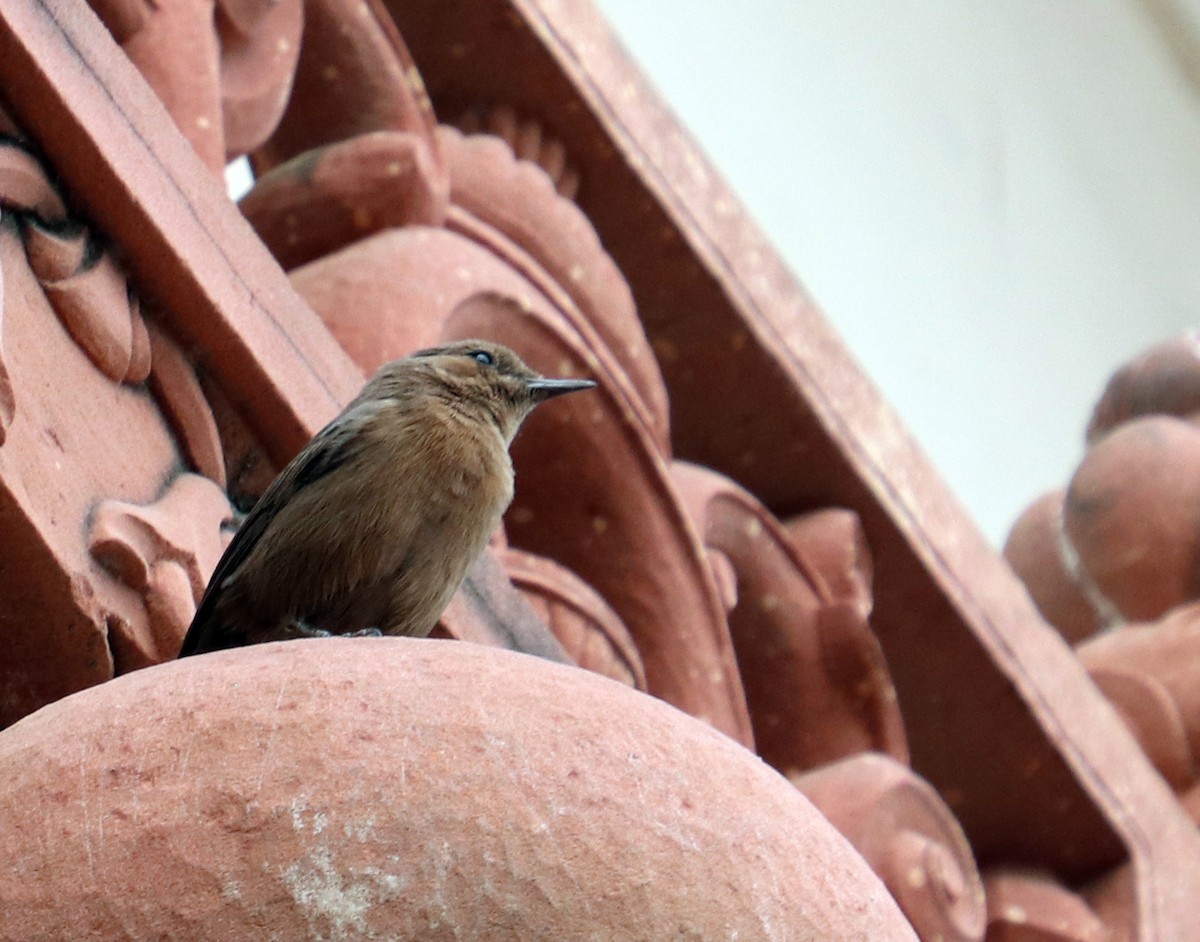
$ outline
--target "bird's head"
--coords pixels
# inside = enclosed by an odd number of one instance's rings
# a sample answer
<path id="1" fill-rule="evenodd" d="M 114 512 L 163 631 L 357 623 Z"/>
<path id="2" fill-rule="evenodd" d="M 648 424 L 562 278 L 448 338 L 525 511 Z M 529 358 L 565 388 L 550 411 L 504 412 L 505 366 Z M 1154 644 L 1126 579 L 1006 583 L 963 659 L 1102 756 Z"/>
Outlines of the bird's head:
<path id="1" fill-rule="evenodd" d="M 524 363 L 518 355 L 505 345 L 478 339 L 461 341 L 419 351 L 384 368 L 377 380 L 388 380 L 388 371 L 393 371 L 395 379 L 409 382 L 416 380 L 426 392 L 452 405 L 484 416 L 495 422 L 505 441 L 510 442 L 524 418 L 539 404 L 554 396 L 593 387 L 595 382 L 583 379 L 555 379 L 543 377 Z"/>

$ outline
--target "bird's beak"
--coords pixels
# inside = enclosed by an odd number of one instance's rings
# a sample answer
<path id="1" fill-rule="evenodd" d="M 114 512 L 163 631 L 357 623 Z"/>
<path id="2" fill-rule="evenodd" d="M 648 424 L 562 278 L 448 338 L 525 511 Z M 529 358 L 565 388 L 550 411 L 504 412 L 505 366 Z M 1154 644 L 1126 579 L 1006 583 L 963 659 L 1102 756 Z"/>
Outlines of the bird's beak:
<path id="1" fill-rule="evenodd" d="M 594 381 L 583 379 L 554 379 L 539 377 L 528 381 L 527 387 L 541 401 L 563 394 L 591 388 L 596 385 Z"/>

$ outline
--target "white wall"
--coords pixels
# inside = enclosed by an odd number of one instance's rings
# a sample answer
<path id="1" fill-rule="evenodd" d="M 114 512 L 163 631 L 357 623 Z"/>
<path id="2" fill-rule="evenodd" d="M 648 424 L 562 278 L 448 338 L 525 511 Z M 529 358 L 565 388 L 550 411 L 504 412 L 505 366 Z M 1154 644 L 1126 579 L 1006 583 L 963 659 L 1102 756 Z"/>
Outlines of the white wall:
<path id="1" fill-rule="evenodd" d="M 713 158 L 988 534 L 998 545 L 1019 510 L 1041 491 L 1064 484 L 1078 458 L 1089 410 L 1111 370 L 1139 349 L 1194 324 L 1200 307 L 1200 99 L 1190 79 L 1200 73 L 1197 34 L 1178 27 L 1200 23 L 1200 0 L 742 0 L 596 0 L 630 49 Z"/>

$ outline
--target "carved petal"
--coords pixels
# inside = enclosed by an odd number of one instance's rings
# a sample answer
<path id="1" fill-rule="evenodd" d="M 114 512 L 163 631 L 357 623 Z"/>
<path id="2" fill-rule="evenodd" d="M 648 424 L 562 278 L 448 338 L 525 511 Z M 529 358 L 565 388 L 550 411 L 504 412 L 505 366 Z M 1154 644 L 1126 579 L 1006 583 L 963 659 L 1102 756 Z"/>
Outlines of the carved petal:
<path id="1" fill-rule="evenodd" d="M 1091 638 L 1076 649 L 1080 660 L 1132 730 L 1148 757 L 1171 784 L 1180 790 L 1195 782 L 1200 764 L 1200 602 L 1177 607 L 1159 621 L 1149 624 L 1132 624 Z"/>
<path id="2" fill-rule="evenodd" d="M 510 578 L 542 616 L 578 665 L 642 690 L 646 689 L 645 670 L 633 640 L 623 622 L 599 594 L 571 571 L 547 558 L 509 548 L 502 552 L 502 560 Z"/>
<path id="3" fill-rule="evenodd" d="M 4 142 L 0 142 L 0 205 L 32 213 L 45 222 L 60 222 L 66 219 L 66 209 L 61 198 L 49 181 L 42 165 L 33 155 L 21 148 Z"/>
<path id="4" fill-rule="evenodd" d="M 136 294 L 130 294 L 129 302 L 132 335 L 130 364 L 124 380 L 135 385 L 143 382 L 148 378 L 152 364 L 152 353 L 147 324 L 141 312 L 141 304 Z"/>
<path id="5" fill-rule="evenodd" d="M 457 124 L 458 128 L 466 134 L 487 133 L 500 138 L 508 144 L 517 158 L 537 164 L 551 179 L 558 193 L 568 199 L 573 199 L 579 187 L 579 173 L 568 164 L 566 148 L 561 141 L 547 135 L 542 125 L 531 118 L 520 119 L 513 107 L 502 105 L 494 108 L 474 108 L 467 112 Z"/>
<path id="6" fill-rule="evenodd" d="M 929 784 L 902 764 L 882 755 L 862 754 L 791 779 L 860 852 L 881 877 L 921 939 L 951 942 L 979 942 L 983 938 L 986 912 L 983 886 L 969 843 L 951 811 Z"/>
<path id="7" fill-rule="evenodd" d="M 827 508 L 787 519 L 783 526 L 793 547 L 823 586 L 825 596 L 849 603 L 866 619 L 873 609 L 873 563 L 860 518 L 853 511 L 842 508 Z"/>
<path id="8" fill-rule="evenodd" d="M 48 228 L 34 217 L 25 217 L 22 227 L 27 257 L 31 268 L 42 283 L 55 310 L 75 339 L 98 367 L 112 379 L 136 384 L 145 380 L 150 370 L 150 346 L 137 298 L 130 295 L 124 277 L 108 252 L 89 262 L 89 255 L 94 249 L 86 229 L 76 223 Z"/>
<path id="9" fill-rule="evenodd" d="M 149 378 L 151 387 L 188 459 L 195 470 L 214 481 L 224 490 L 227 485 L 222 443 L 212 410 L 192 367 L 176 344 L 161 330 L 152 328 L 147 338 L 152 351 L 152 366 Z"/>
<path id="10" fill-rule="evenodd" d="M 751 495 L 729 479 L 699 466 L 675 461 L 671 473 L 706 543 L 730 561 L 736 576 L 736 603 L 728 617 L 760 755 L 787 775 L 869 749 L 886 752 L 905 762 L 908 757 L 906 737 L 893 686 L 879 645 L 870 629 L 860 600 L 843 601 L 829 592 L 820 576 L 799 553 L 781 524 Z"/>
<path id="11" fill-rule="evenodd" d="M 450 127 L 438 129 L 450 164 L 452 202 L 460 211 L 451 213 L 449 227 L 480 243 L 518 270 L 558 306 L 592 347 L 610 351 L 616 362 L 610 369 L 631 385 L 631 400 L 651 431 L 662 453 L 670 454 L 666 390 L 655 359 L 647 341 L 627 283 L 603 247 L 591 223 L 575 204 L 557 193 L 545 172 L 531 162 L 518 160 L 506 142 L 492 136 L 464 136 Z"/>
<path id="12" fill-rule="evenodd" d="M 1187 725 L 1171 692 L 1153 676 L 1138 671 L 1099 666 L 1089 669 L 1089 676 L 1109 700 L 1132 732 L 1148 758 L 1168 783 L 1179 792 L 1186 789 L 1195 782 L 1196 765 L 1190 745 Z"/>
<path id="13" fill-rule="evenodd" d="M 174 0 L 168 3 L 147 4 L 148 14 L 138 29 L 126 38 L 121 46 L 160 99 L 181 131 L 214 175 L 221 175 L 225 165 L 225 149 L 221 109 L 218 40 L 214 26 L 214 0 Z"/>
<path id="14" fill-rule="evenodd" d="M 83 267 L 88 250 L 88 233 L 82 225 L 76 222 L 65 225 L 59 224 L 50 229 L 33 217 L 22 221 L 22 235 L 25 241 L 26 254 L 31 268 L 41 282 L 54 282 L 66 279 L 78 272 Z"/>
<path id="15" fill-rule="evenodd" d="M 1060 883 L 1050 873 L 1004 868 L 988 872 L 985 881 L 987 900 L 987 936 L 1014 942 L 1110 942 L 1114 937 L 1106 926 L 1082 898 Z"/>
<path id="16" fill-rule="evenodd" d="M 123 381 L 129 372 L 133 355 L 133 317 L 125 278 L 110 255 L 105 253 L 91 266 L 61 281 L 44 282 L 43 286 L 54 309 L 75 340 L 104 374 L 115 381 Z"/>
<path id="17" fill-rule="evenodd" d="M 1093 445 L 1123 422 L 1148 414 L 1162 414 L 1189 417 L 1200 413 L 1200 333 L 1188 332 L 1150 348 L 1129 361 L 1113 374 L 1095 407 L 1087 429 L 1087 443 Z"/>
<path id="18" fill-rule="evenodd" d="M 304 9 L 299 0 L 220 0 L 218 22 L 221 39 L 221 98 L 227 158 L 239 156 L 261 145 L 275 129 L 284 112 L 292 87 L 292 79 L 300 49 Z"/>
<path id="19" fill-rule="evenodd" d="M 284 269 L 291 269 L 388 227 L 419 224 L 440 225 L 446 209 L 445 181 L 425 140 L 409 132 L 379 131 L 310 150 L 264 174 L 238 205 Z"/>
<path id="20" fill-rule="evenodd" d="M 261 173 L 312 148 L 349 139 L 363 133 L 387 130 L 409 132 L 427 141 L 436 166 L 444 167 L 434 129 L 435 123 L 432 108 L 416 68 L 390 17 L 376 0 L 308 0 L 304 10 L 304 28 L 292 94 L 278 129 L 269 141 L 253 155 L 254 168 Z"/>
<path id="21" fill-rule="evenodd" d="M 90 540 L 91 554 L 119 579 L 142 594 L 148 617 L 146 627 L 120 625 L 117 630 L 128 635 L 113 642 L 139 654 L 146 664 L 175 656 L 208 577 L 225 546 L 221 525 L 230 518 L 229 504 L 222 489 L 205 477 L 184 473 L 172 483 L 160 500 L 145 507 L 119 501 L 104 501 L 95 509 Z M 138 658 L 127 657 L 129 661 L 132 667 Z"/>

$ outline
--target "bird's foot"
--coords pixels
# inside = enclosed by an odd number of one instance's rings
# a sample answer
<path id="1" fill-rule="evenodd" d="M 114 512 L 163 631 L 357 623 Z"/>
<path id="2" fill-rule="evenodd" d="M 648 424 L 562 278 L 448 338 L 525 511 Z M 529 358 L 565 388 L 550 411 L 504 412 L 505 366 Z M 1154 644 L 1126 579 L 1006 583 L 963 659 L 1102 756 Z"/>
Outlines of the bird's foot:
<path id="1" fill-rule="evenodd" d="M 294 632 L 294 636 L 305 638 L 321 638 L 332 637 L 329 631 L 311 626 L 301 619 L 296 619 L 290 623 L 289 628 Z"/>
<path id="2" fill-rule="evenodd" d="M 346 634 L 345 637 L 383 637 L 381 630 L 377 627 L 369 627 L 357 631 Z"/>

